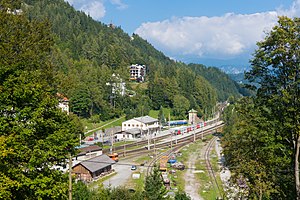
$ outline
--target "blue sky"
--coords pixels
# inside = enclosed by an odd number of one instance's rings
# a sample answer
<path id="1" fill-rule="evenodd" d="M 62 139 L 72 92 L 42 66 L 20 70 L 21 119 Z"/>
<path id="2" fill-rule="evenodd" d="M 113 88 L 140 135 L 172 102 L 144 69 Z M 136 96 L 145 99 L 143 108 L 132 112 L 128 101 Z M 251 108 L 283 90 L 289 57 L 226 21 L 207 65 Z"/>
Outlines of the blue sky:
<path id="1" fill-rule="evenodd" d="M 154 47 L 173 59 L 188 62 L 196 62 L 208 65 L 240 64 L 245 65 L 250 58 L 256 47 L 256 42 L 263 39 L 265 35 L 276 23 L 279 15 L 286 15 L 290 17 L 300 17 L 300 0 L 208 0 L 111 0 L 66 0 L 78 10 L 81 10 L 88 14 L 96 20 L 105 23 L 112 23 L 120 27 L 129 34 L 136 33 L 151 43 Z"/>

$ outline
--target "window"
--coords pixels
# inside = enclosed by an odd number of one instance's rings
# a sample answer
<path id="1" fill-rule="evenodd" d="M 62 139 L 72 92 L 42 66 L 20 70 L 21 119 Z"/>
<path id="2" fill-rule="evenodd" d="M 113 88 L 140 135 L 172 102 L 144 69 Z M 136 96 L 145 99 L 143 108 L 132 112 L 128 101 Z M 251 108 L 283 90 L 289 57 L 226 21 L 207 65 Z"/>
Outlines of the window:
<path id="1" fill-rule="evenodd" d="M 128 124 L 128 127 L 130 127 L 130 124 Z"/>
<path id="2" fill-rule="evenodd" d="M 126 126 L 126 124 L 123 125 Z"/>

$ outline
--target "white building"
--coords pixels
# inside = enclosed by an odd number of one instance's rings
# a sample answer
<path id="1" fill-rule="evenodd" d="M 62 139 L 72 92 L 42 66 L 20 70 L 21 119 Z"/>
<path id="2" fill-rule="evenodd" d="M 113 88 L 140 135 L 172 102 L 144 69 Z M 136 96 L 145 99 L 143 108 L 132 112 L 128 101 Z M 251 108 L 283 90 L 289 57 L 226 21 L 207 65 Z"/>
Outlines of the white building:
<path id="1" fill-rule="evenodd" d="M 197 116 L 197 111 L 193 109 L 188 112 L 189 114 L 189 118 L 188 123 L 191 124 L 196 124 L 199 120 L 199 118 Z"/>
<path id="2" fill-rule="evenodd" d="M 146 67 L 147 66 L 143 65 L 134 64 L 130 66 L 130 80 L 141 81 L 143 82 L 145 78 L 146 74 Z"/>
<path id="3" fill-rule="evenodd" d="M 69 113 L 69 99 L 63 95 L 59 93 L 57 93 L 58 99 L 59 97 L 59 102 L 58 106 L 62 111 L 67 113 L 68 115 Z"/>
<path id="4" fill-rule="evenodd" d="M 126 131 L 122 131 L 122 132 L 116 134 L 115 137 L 116 135 L 116 140 L 119 141 L 125 141 L 134 140 L 141 137 L 141 129 L 137 128 L 132 128 L 134 129 L 127 129 Z"/>
<path id="5" fill-rule="evenodd" d="M 126 93 L 126 84 L 122 79 L 119 74 L 114 74 L 113 72 L 110 82 L 106 83 L 106 85 L 111 86 L 111 92 L 113 96 L 116 94 L 118 94 L 122 96 L 124 96 Z"/>
<path id="6" fill-rule="evenodd" d="M 140 129 L 141 131 L 141 135 L 145 135 L 149 133 L 148 132 L 151 134 L 157 132 L 159 129 L 159 121 L 156 119 L 149 116 L 141 116 L 143 117 L 134 118 L 123 122 L 122 125 L 122 131 L 126 131 L 132 129 Z"/>

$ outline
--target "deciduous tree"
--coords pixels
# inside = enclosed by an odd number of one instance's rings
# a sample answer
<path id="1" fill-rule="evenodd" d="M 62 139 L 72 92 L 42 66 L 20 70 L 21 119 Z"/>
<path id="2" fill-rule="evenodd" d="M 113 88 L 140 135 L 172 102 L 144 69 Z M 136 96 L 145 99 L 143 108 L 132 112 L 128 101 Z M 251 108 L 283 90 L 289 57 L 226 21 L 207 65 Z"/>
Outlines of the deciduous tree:
<path id="1" fill-rule="evenodd" d="M 51 86 L 53 81 L 52 66 L 49 62 L 49 58 L 52 42 L 49 24 L 45 22 L 29 21 L 25 16 L 7 12 L 7 8 L 14 8 L 7 3 L 8 7 L 0 9 L 0 112 L 0 189 L 0 198 L 7 199 L 65 199 L 67 196 L 67 176 L 58 171 L 53 169 L 54 165 L 64 164 L 69 151 L 74 152 L 74 146 L 81 131 L 76 122 L 69 116 L 58 108 L 58 101 L 55 95 L 56 93 Z"/>
<path id="2" fill-rule="evenodd" d="M 259 86 L 257 92 L 258 103 L 265 105 L 271 110 L 270 120 L 277 120 L 277 138 L 282 138 L 282 143 L 287 145 L 287 148 L 293 149 L 293 154 L 292 158 L 295 178 L 295 189 L 297 193 L 297 199 L 300 199 L 299 159 L 300 141 L 300 103 L 299 99 L 300 95 L 300 26 L 300 19 L 298 18 L 291 19 L 287 17 L 280 17 L 278 23 L 267 35 L 265 39 L 257 44 L 258 48 L 254 54 L 254 58 L 251 62 L 252 68 L 250 72 L 246 73 L 246 78 L 252 82 L 257 82 Z"/>

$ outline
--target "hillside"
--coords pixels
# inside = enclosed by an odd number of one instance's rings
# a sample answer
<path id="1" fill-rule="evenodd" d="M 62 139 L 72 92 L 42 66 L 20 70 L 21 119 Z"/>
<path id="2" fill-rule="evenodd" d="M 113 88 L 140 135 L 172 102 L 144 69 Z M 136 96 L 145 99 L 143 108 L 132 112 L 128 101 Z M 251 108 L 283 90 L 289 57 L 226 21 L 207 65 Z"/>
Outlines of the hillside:
<path id="1" fill-rule="evenodd" d="M 96 116 L 104 120 L 125 114 L 129 116 L 136 116 L 147 113 L 151 109 L 158 109 L 162 106 L 173 108 L 174 114 L 183 113 L 192 108 L 196 109 L 200 116 L 211 113 L 216 102 L 225 100 L 230 96 L 240 96 L 236 85 L 231 81 L 220 71 L 213 68 L 199 67 L 190 67 L 183 63 L 173 61 L 157 50 L 149 43 L 135 34 L 129 37 L 120 27 L 116 27 L 112 24 L 108 25 L 96 21 L 82 12 L 77 11 L 64 0 L 26 0 L 23 9 L 30 19 L 47 20 L 51 26 L 55 45 L 52 51 L 52 63 L 56 68 L 55 74 L 56 80 L 53 84 L 59 92 L 64 94 L 70 99 L 71 111 L 82 117 Z M 107 83 L 111 82 L 112 73 L 118 74 L 125 83 L 128 90 L 133 90 L 130 86 L 129 77 L 129 66 L 136 63 L 147 66 L 146 84 L 141 87 L 135 85 L 134 89 L 135 96 L 131 97 L 118 94 L 111 95 L 111 88 Z M 212 80 L 218 80 L 217 84 Z"/>

